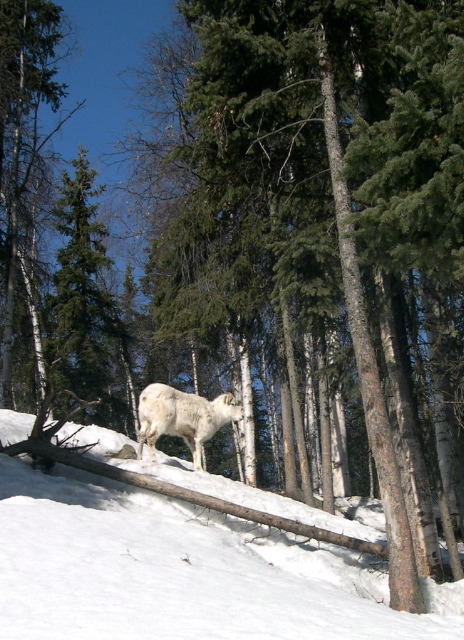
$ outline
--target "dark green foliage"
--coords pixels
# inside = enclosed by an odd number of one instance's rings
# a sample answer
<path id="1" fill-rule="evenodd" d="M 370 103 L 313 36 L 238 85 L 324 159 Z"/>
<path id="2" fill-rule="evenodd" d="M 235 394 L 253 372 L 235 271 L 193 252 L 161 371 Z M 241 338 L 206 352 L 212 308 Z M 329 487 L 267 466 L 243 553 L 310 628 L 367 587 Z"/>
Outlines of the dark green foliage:
<path id="1" fill-rule="evenodd" d="M 367 208 L 356 217 L 371 258 L 394 270 L 413 268 L 444 281 L 462 277 L 462 246 L 464 235 L 462 185 L 464 169 L 462 147 L 464 140 L 463 80 L 464 40 L 449 33 L 452 25 L 407 12 L 397 18 L 403 30 L 407 31 L 405 21 L 409 18 L 409 31 L 420 28 L 413 48 L 401 48 L 404 65 L 403 78 L 407 88 L 395 91 L 390 101 L 391 114 L 389 118 L 370 126 L 359 124 L 356 138 L 349 147 L 347 159 L 350 174 L 356 182 L 364 182 L 356 191 L 356 200 Z M 433 28 L 425 31 L 430 24 Z"/>
<path id="2" fill-rule="evenodd" d="M 100 191 L 92 186 L 97 175 L 89 166 L 85 151 L 81 149 L 77 158 L 72 164 L 75 170 L 74 178 L 64 172 L 60 199 L 56 206 L 57 228 L 68 240 L 65 246 L 58 250 L 57 259 L 59 267 L 53 278 L 57 293 L 49 299 L 48 304 L 53 322 L 53 339 L 49 340 L 49 359 L 58 361 L 55 373 L 55 387 L 58 392 L 70 391 L 79 398 L 88 401 L 102 400 L 102 405 L 95 407 L 85 420 L 102 418 L 107 426 L 111 416 L 107 405 L 111 403 L 111 387 L 114 364 L 118 359 L 118 344 L 123 334 L 114 297 L 102 286 L 99 280 L 102 270 L 111 264 L 102 241 L 108 233 L 103 225 L 95 221 L 97 205 L 90 204 L 91 199 L 97 197 Z M 69 397 L 64 395 L 63 411 L 68 406 Z"/>
<path id="3" fill-rule="evenodd" d="M 66 85 L 58 83 L 53 79 L 58 69 L 49 63 L 56 57 L 56 50 L 62 40 L 61 7 L 53 3 L 42 0 L 28 0 L 27 4 L 13 0 L 0 0 L 0 75 L 2 87 L 0 91 L 0 119 L 8 121 L 9 117 L 15 118 L 15 105 L 19 98 L 23 104 L 22 116 L 35 106 L 37 102 L 48 102 L 55 111 L 66 94 Z M 24 90 L 20 93 L 20 51 L 24 54 Z"/>

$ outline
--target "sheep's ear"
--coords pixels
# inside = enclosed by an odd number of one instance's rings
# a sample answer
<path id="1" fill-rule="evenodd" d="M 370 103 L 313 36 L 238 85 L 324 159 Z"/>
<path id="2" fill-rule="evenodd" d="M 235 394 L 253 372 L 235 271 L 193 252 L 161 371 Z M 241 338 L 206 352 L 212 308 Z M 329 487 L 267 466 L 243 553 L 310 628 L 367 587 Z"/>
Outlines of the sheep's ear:
<path id="1" fill-rule="evenodd" d="M 234 397 L 232 393 L 227 393 L 223 395 L 224 402 L 225 404 L 230 405 L 235 401 Z"/>

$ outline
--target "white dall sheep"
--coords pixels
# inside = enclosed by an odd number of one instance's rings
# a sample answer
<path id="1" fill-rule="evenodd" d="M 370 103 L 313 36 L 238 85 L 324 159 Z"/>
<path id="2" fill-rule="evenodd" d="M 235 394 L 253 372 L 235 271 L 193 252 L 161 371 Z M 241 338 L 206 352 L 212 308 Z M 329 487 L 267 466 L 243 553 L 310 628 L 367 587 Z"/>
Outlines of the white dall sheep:
<path id="1" fill-rule="evenodd" d="M 156 452 L 155 445 L 158 438 L 164 434 L 183 437 L 193 454 L 194 471 L 203 471 L 201 449 L 202 444 L 211 439 L 220 428 L 229 423 L 240 420 L 242 416 L 242 410 L 240 406 L 234 404 L 234 396 L 230 393 L 226 393 L 211 401 L 195 394 L 185 393 L 161 383 L 155 383 L 149 385 L 141 394 L 139 404 L 140 431 L 138 439 L 139 443 L 138 458 L 142 458 L 143 445 L 145 441 L 151 450 L 151 460 L 156 462 Z"/>

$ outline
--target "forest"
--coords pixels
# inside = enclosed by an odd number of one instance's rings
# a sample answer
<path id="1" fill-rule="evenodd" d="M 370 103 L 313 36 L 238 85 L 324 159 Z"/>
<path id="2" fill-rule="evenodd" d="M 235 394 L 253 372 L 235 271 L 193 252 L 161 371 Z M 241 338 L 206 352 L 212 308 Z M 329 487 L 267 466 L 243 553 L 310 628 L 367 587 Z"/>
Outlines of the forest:
<path id="1" fill-rule="evenodd" d="M 79 147 L 71 167 L 63 171 L 49 144 L 72 112 L 50 132 L 41 127 L 44 111 L 58 112 L 68 88 L 55 79 L 67 35 L 61 6 L 47 0 L 0 0 L 0 287 L 1 361 L 0 407 L 44 416 L 35 436 L 60 444 L 59 426 L 76 415 L 83 424 L 98 424 L 138 439 L 138 394 L 155 380 L 211 399 L 230 390 L 243 408 L 243 418 L 204 446 L 207 471 L 283 494 L 333 513 L 336 496 L 381 496 L 386 514 L 392 608 L 423 612 L 419 578 L 463 579 L 458 547 L 464 528 L 463 254 L 464 250 L 464 1 L 331 0 L 179 0 L 173 28 L 152 41 L 139 77 L 137 97 L 150 125 L 124 138 L 124 149 L 130 177 L 126 188 L 139 221 L 144 244 L 143 265 L 127 262 L 123 282 L 115 284 L 114 263 L 106 250 L 112 234 L 111 215 L 101 216 L 101 191 L 85 149 Z M 157 446 L 170 455 L 190 456 L 181 440 L 165 437 Z M 442 535 L 447 543 L 446 563 L 439 548 Z"/>

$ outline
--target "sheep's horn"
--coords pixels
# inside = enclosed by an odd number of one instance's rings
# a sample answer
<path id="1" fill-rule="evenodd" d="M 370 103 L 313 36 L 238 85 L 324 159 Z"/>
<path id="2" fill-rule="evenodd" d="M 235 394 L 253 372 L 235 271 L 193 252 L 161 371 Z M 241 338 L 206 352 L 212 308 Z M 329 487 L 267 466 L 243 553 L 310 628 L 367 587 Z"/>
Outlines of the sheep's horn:
<path id="1" fill-rule="evenodd" d="M 226 393 L 223 395 L 225 404 L 230 405 L 233 403 L 235 399 L 233 394 L 229 392 L 230 393 Z"/>

